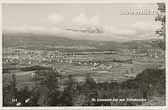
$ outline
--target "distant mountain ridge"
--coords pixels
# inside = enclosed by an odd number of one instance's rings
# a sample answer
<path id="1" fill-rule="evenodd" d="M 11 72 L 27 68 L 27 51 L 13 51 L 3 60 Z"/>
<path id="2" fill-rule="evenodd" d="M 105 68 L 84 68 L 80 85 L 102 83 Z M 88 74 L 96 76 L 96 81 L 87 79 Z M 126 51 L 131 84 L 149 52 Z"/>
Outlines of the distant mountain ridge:
<path id="1" fill-rule="evenodd" d="M 84 40 L 76 40 L 59 36 L 51 35 L 38 34 L 28 33 L 3 33 L 2 36 L 2 47 L 4 48 L 13 47 L 31 49 L 49 49 L 54 50 L 58 46 L 57 50 L 60 47 L 66 48 L 66 47 L 70 49 L 70 47 L 73 47 L 74 50 L 76 46 L 76 49 L 84 48 L 89 49 L 108 50 L 128 49 L 141 48 L 159 48 L 158 43 L 159 42 L 158 39 L 144 40 L 139 40 L 123 42 L 109 41 L 102 41 Z M 81 48 L 78 48 L 79 47 Z"/>

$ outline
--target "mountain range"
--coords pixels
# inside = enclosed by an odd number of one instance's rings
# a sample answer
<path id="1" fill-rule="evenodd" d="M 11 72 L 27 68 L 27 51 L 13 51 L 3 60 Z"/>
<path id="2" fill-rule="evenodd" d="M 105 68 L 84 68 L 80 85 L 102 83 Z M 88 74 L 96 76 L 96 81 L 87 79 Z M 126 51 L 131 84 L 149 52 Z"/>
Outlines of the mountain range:
<path id="1" fill-rule="evenodd" d="M 136 40 L 123 42 L 111 41 L 103 41 L 85 40 L 73 39 L 67 38 L 60 36 L 46 34 L 24 33 L 2 33 L 2 47 L 4 48 L 13 47 L 17 48 L 34 49 L 40 49 L 55 50 L 63 48 L 80 50 L 91 50 L 95 49 L 100 50 L 110 50 L 129 49 L 135 49 L 133 48 L 140 49 L 148 49 L 146 48 L 154 49 L 152 48 L 156 49 L 159 48 L 158 43 L 159 43 L 159 39 L 140 40 Z"/>

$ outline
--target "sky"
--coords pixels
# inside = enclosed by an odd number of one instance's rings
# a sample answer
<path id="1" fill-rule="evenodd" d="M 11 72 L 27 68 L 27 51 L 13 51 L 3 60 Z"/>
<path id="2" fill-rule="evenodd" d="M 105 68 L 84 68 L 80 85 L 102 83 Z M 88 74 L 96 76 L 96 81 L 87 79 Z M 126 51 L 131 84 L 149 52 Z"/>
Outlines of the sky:
<path id="1" fill-rule="evenodd" d="M 148 10 L 153 11 L 157 11 L 157 4 L 149 4 L 145 3 L 137 4 L 129 3 L 131 4 L 125 3 L 116 3 L 106 4 L 108 3 L 100 4 L 91 3 L 89 4 L 60 4 L 55 4 L 2 4 L 2 17 L 3 31 L 8 32 L 32 32 L 37 33 L 52 34 L 70 38 L 74 39 L 97 40 L 101 40 L 105 41 L 112 40 L 128 40 L 145 39 L 149 39 L 156 38 L 155 30 L 160 27 L 160 23 L 155 21 L 156 14 L 144 15 L 120 15 L 124 12 L 136 12 L 136 11 L 140 12 Z M 102 29 L 104 33 L 99 34 L 95 33 L 94 34 L 75 32 L 71 32 L 64 30 L 67 28 L 77 28 L 82 26 L 93 27 L 98 27 Z"/>

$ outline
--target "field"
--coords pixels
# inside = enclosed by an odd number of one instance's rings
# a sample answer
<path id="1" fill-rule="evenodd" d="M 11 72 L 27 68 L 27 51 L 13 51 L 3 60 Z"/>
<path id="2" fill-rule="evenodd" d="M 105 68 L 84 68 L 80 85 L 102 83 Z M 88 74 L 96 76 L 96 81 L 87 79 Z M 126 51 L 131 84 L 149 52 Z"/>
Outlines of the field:
<path id="1" fill-rule="evenodd" d="M 71 75 L 74 81 L 78 82 L 82 82 L 85 81 L 86 73 L 90 73 L 92 78 L 98 83 L 105 82 L 121 82 L 130 79 L 134 78 L 140 73 L 144 70 L 150 68 L 156 68 L 160 66 L 164 66 L 164 62 L 163 64 L 164 59 L 160 59 L 152 58 L 145 56 L 140 56 L 132 54 L 120 53 L 116 54 L 106 54 L 104 55 L 100 54 L 84 55 L 68 56 L 63 59 L 70 60 L 76 61 L 74 62 L 53 62 L 49 64 L 48 63 L 40 64 L 40 66 L 51 67 L 56 69 L 62 76 L 62 77 L 60 82 L 64 84 L 64 83 L 69 75 Z M 25 86 L 29 86 L 27 87 L 33 88 L 35 83 L 33 80 L 34 74 L 35 76 L 35 71 L 24 71 L 21 69 L 15 70 L 17 69 L 12 69 L 7 72 L 9 73 L 4 73 L 4 78 L 6 79 L 10 79 L 10 77 L 9 72 L 10 74 L 14 74 L 16 75 L 17 87 L 19 89 L 24 87 Z M 132 63 L 126 62 L 119 62 L 113 61 L 113 59 L 117 59 L 124 60 L 132 59 Z M 22 68 L 27 66 L 24 65 L 16 65 L 11 67 L 15 68 L 22 67 Z M 33 66 L 34 65 L 29 65 L 29 67 Z M 6 67 L 10 69 L 10 66 Z"/>

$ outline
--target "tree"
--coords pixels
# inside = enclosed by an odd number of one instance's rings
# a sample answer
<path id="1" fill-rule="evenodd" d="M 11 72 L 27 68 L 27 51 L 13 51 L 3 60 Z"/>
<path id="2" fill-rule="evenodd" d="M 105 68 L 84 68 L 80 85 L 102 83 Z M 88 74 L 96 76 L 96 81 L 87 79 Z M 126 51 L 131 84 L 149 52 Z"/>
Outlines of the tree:
<path id="1" fill-rule="evenodd" d="M 38 103 L 37 101 L 38 105 L 44 106 L 49 105 L 53 105 L 53 102 L 59 102 L 58 100 L 60 99 L 58 98 L 59 96 L 60 98 L 58 89 L 59 87 L 58 83 L 59 77 L 61 77 L 57 71 L 50 68 L 47 69 L 41 70 L 36 71 L 36 74 L 34 80 L 37 82 L 39 82 L 37 93 L 38 95 L 39 93 Z"/>
<path id="2" fill-rule="evenodd" d="M 155 21 L 157 21 L 161 22 L 161 26 L 162 25 L 160 29 L 156 30 L 156 34 L 160 35 L 158 36 L 161 37 L 161 39 L 159 43 L 159 45 L 164 51 L 165 49 L 165 33 L 166 29 L 165 20 L 166 15 L 165 17 L 165 10 L 166 12 L 165 7 L 165 3 L 157 3 L 158 7 L 158 10 L 159 12 L 155 19 Z"/>
<path id="3" fill-rule="evenodd" d="M 85 96 L 85 101 L 86 105 L 92 105 L 95 103 L 92 102 L 92 98 L 96 98 L 97 96 L 97 86 L 96 81 L 92 78 L 91 73 L 87 73 L 86 76 L 85 82 L 83 86 L 83 92 Z"/>
<path id="4" fill-rule="evenodd" d="M 72 75 L 68 75 L 67 87 L 64 89 L 63 93 L 61 98 L 63 106 L 64 105 L 71 105 L 72 107 L 73 103 L 73 99 L 75 96 L 76 95 L 75 92 L 77 92 L 76 89 L 76 84 L 72 78 Z"/>
<path id="5" fill-rule="evenodd" d="M 34 80 L 37 82 L 38 82 L 42 85 L 45 85 L 48 89 L 53 90 L 54 88 L 58 88 L 58 81 L 59 77 L 61 77 L 58 72 L 54 70 L 49 68 L 50 69 L 39 70 L 34 73 L 36 73 L 35 76 Z"/>
<path id="6" fill-rule="evenodd" d="M 9 80 L 8 82 L 8 78 L 4 80 L 3 81 L 3 98 L 4 104 L 3 102 L 4 106 L 15 106 L 17 101 L 17 93 L 16 82 L 16 78 L 15 74 L 11 74 L 11 72 L 9 76 Z"/>
<path id="7" fill-rule="evenodd" d="M 90 73 L 87 73 L 86 76 L 86 84 L 85 82 L 86 87 L 90 90 L 95 88 L 96 83 L 94 79 L 92 78 Z"/>

